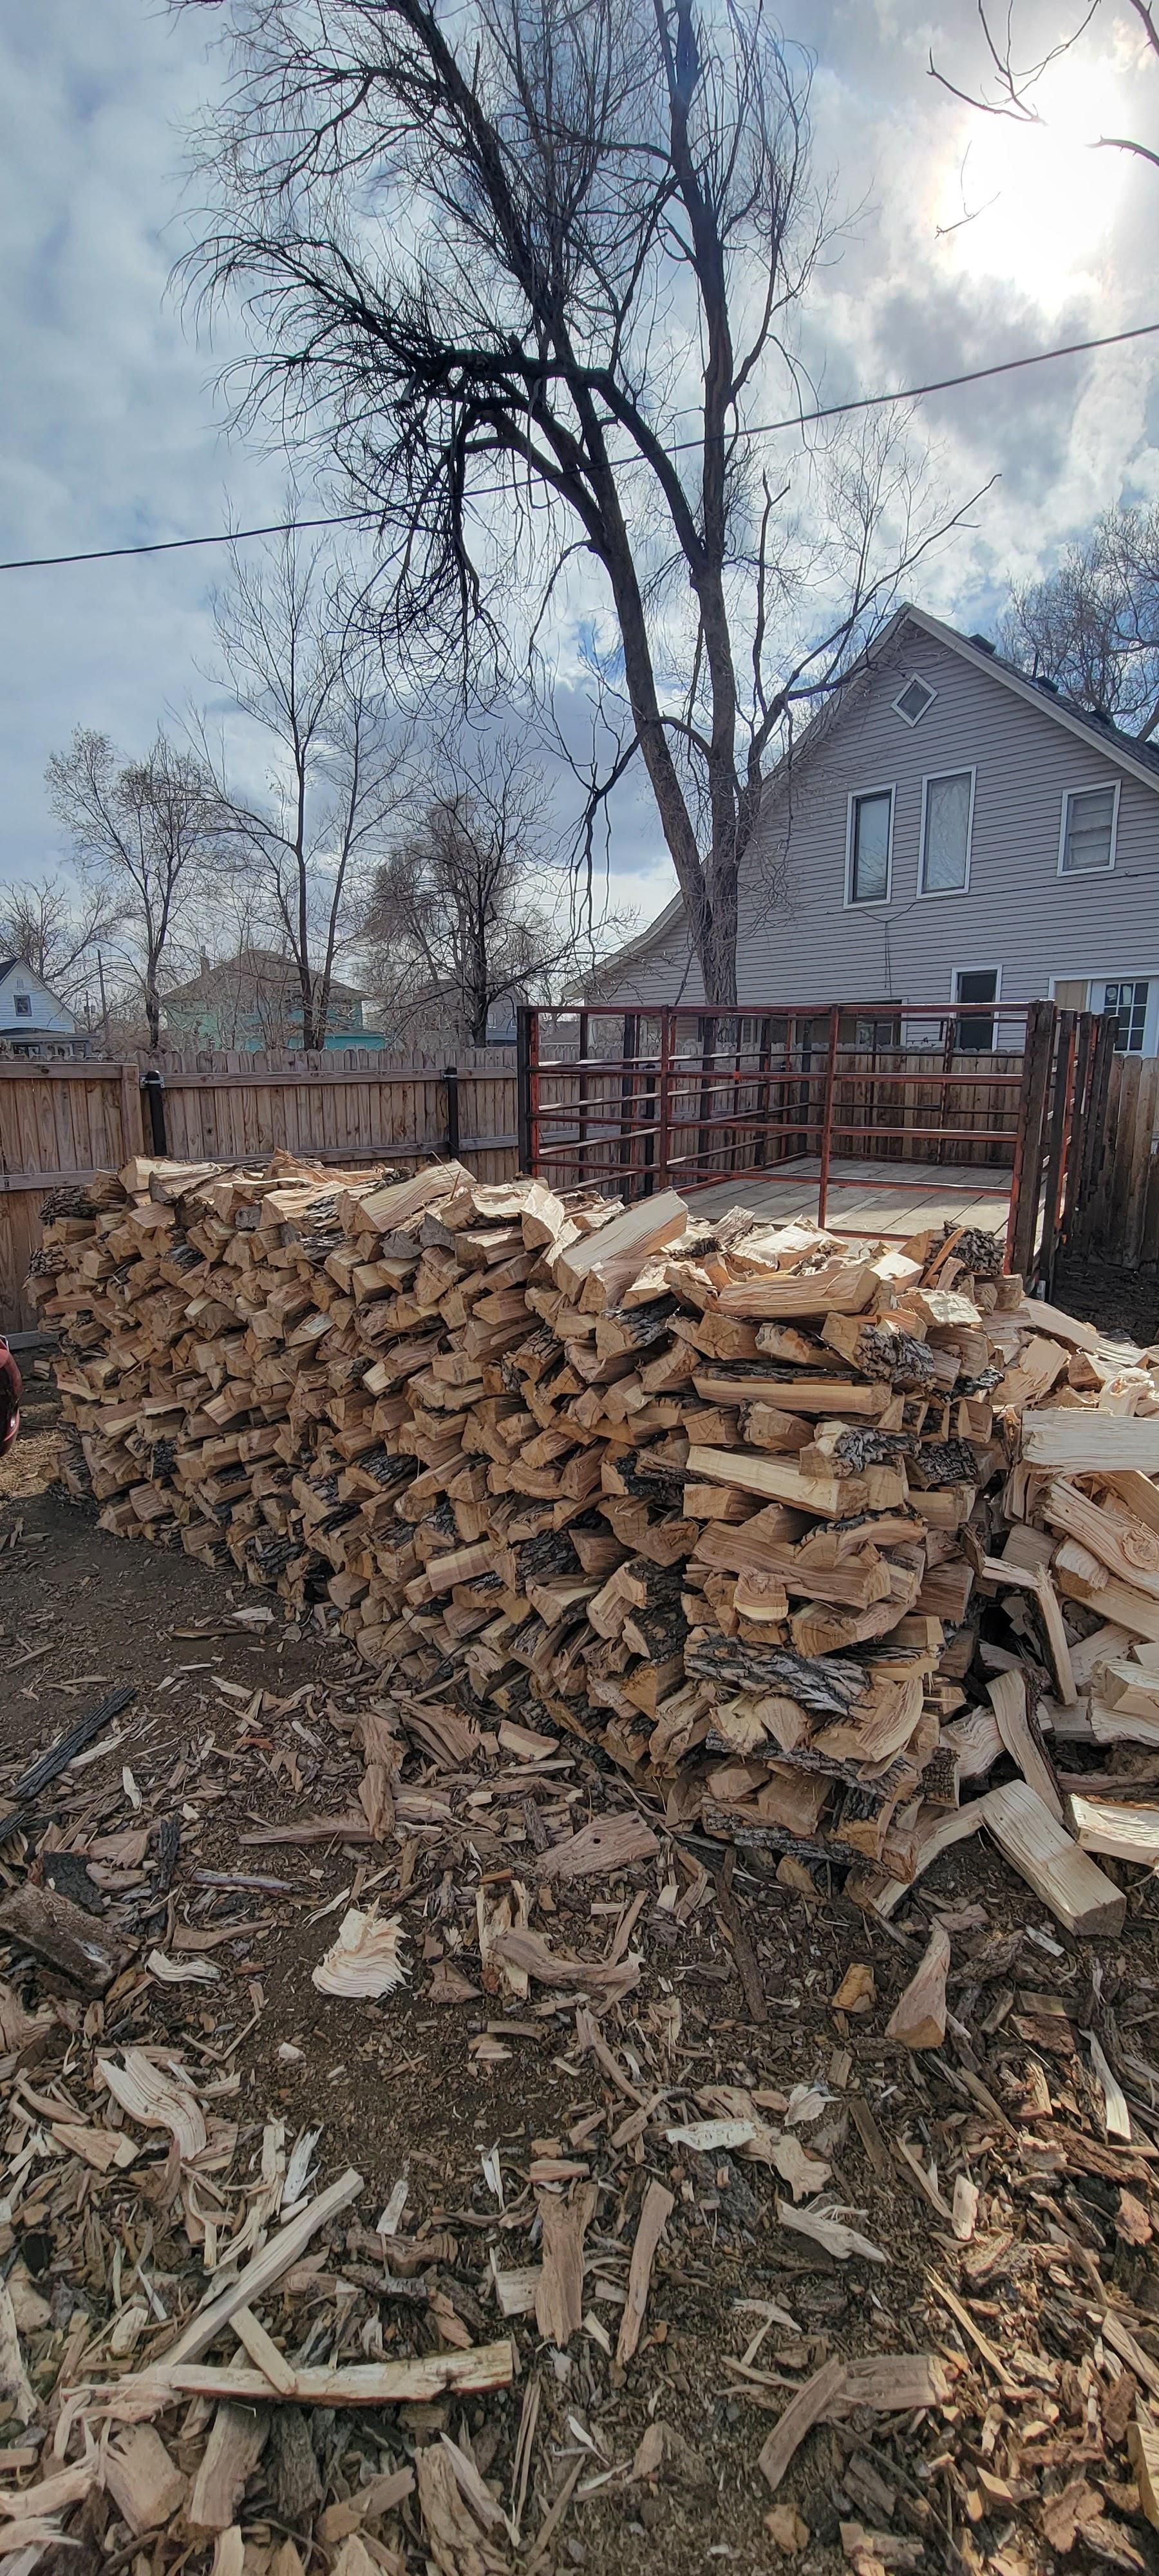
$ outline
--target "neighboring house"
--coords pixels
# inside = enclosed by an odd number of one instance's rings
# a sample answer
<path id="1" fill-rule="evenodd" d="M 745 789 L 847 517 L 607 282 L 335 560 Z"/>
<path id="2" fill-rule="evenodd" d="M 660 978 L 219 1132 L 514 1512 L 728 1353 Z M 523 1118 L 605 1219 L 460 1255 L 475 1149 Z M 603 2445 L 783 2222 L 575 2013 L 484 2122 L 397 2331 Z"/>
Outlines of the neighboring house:
<path id="1" fill-rule="evenodd" d="M 162 1004 L 162 1043 L 211 1051 L 234 1050 L 250 1053 L 302 1047 L 302 994 L 294 964 L 275 952 L 247 948 L 233 958 L 211 965 L 204 953 L 199 977 L 165 995 Z M 330 1052 L 352 1046 L 380 1049 L 385 1043 L 382 1032 L 364 1027 L 364 996 L 345 982 L 331 980 L 325 1049 Z"/>
<path id="2" fill-rule="evenodd" d="M 1051 995 L 1063 1006 L 1114 1012 L 1122 1051 L 1159 1055 L 1159 751 L 1024 675 L 979 636 L 965 637 L 915 607 L 904 606 L 767 782 L 762 817 L 741 874 L 737 988 L 742 1004 L 1019 1004 Z M 591 1000 L 698 1004 L 703 989 L 679 897 L 644 933 L 609 960 L 587 987 Z M 978 1013 L 960 1024 L 959 1045 L 992 1046 L 995 1020 Z"/>
<path id="3" fill-rule="evenodd" d="M 35 971 L 19 959 L 0 960 L 0 1048 L 15 1055 L 43 1057 L 87 1056 L 92 1050 L 89 1034 L 80 1028 L 74 1011 L 54 994 Z"/>

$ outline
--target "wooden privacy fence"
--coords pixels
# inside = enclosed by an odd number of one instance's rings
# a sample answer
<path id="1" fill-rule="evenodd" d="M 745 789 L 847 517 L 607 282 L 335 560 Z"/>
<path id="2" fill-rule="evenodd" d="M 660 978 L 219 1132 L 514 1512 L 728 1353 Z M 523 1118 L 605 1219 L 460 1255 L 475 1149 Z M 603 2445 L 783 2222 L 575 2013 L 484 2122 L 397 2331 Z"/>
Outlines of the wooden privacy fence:
<path id="1" fill-rule="evenodd" d="M 259 1162 L 280 1148 L 310 1159 L 345 1165 L 422 1162 L 442 1153 L 462 1154 L 482 1180 L 508 1179 L 516 1170 L 516 1065 L 512 1048 L 461 1049 L 454 1066 L 362 1048 L 311 1056 L 292 1053 L 160 1055 L 147 1066 L 86 1061 L 0 1061 L 0 1330 L 30 1329 L 36 1319 L 22 1292 L 30 1257 L 40 1241 L 39 1207 L 46 1192 L 120 1166 L 134 1154 L 162 1152 L 193 1161 Z"/>
<path id="2" fill-rule="evenodd" d="M 1066 1250 L 1080 1257 L 1092 1257 L 1129 1269 L 1159 1264 L 1159 1059 L 1115 1054 L 1111 1058 L 1094 1151 L 1090 1156 L 1086 1185 L 1079 1194 L 1067 1233 Z"/>

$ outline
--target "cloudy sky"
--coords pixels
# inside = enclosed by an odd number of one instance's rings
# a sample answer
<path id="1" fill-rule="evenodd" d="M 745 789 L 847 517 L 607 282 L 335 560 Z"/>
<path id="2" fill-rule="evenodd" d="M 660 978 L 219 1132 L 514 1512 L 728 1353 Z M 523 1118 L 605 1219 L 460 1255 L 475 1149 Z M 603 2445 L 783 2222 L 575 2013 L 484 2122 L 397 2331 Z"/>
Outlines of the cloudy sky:
<path id="1" fill-rule="evenodd" d="M 170 16 L 162 0 L 43 0 L 0 17 L 0 199 L 6 255 L 0 274 L 0 556 L 22 556 L 185 535 L 280 516 L 285 476 L 277 455 L 230 437 L 214 378 L 222 354 L 198 345 L 166 283 L 192 219 L 182 174 L 184 126 L 222 87 L 216 10 Z M 974 10 L 961 0 L 932 14 L 916 0 L 786 0 L 784 28 L 814 50 L 816 159 L 842 206 L 858 209 L 823 273 L 804 325 L 804 349 L 824 400 L 902 384 L 1159 317 L 1152 254 L 1159 214 L 1159 175 L 1117 154 L 1088 148 L 1100 130 L 1159 138 L 1159 71 L 1147 63 L 1130 11 L 1102 0 L 1092 29 L 1043 86 L 1046 131 L 975 117 L 928 77 L 930 43 L 948 75 L 969 87 L 983 72 Z M 1115 500 L 1159 498 L 1159 341 L 925 401 L 915 423 L 943 489 L 958 501 L 996 475 L 970 526 L 923 568 L 919 594 L 926 605 L 969 630 L 997 615 L 1009 583 L 1047 566 L 1098 509 Z M 0 883 L 36 877 L 59 853 L 43 790 L 44 762 L 78 723 L 103 729 L 128 750 L 144 750 L 160 722 L 206 696 L 212 553 L 0 575 Z M 643 796 L 617 812 L 613 899 L 647 921 L 668 898 L 673 878 Z M 1080 9 L 1014 0 L 1025 53 Z"/>

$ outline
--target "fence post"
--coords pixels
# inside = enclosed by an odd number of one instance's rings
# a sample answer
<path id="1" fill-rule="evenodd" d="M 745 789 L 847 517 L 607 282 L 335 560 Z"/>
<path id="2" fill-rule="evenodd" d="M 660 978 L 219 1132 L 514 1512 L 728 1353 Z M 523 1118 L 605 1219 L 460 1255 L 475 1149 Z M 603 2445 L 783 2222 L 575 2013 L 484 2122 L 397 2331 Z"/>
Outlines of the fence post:
<path id="1" fill-rule="evenodd" d="M 152 1151 L 155 1156 L 165 1158 L 168 1153 L 165 1108 L 165 1089 L 164 1076 L 159 1070 L 151 1068 L 141 1077 L 141 1089 L 147 1101 Z"/>
<path id="2" fill-rule="evenodd" d="M 444 1071 L 447 1100 L 446 1151 L 449 1159 L 458 1159 L 460 1147 L 460 1106 L 458 1069 L 456 1065 L 448 1065 Z"/>
<path id="3" fill-rule="evenodd" d="M 519 1171 L 525 1174 L 533 1174 L 536 1170 L 538 1139 L 533 1111 L 533 1068 L 538 1058 L 538 1018 L 535 1006 L 517 1005 L 517 1144 Z"/>
<path id="4" fill-rule="evenodd" d="M 143 1143 L 143 1127 L 140 1078 L 137 1064 L 125 1064 L 120 1067 L 120 1103 L 123 1146 L 122 1160 L 128 1160 L 138 1153 Z"/>
<path id="5" fill-rule="evenodd" d="M 1033 1274 L 1042 1176 L 1043 1144 L 1054 1052 L 1056 1006 L 1050 1001 L 1038 1001 L 1028 1006 L 1022 1084 L 1020 1092 L 1006 1249 L 1008 1268 L 1027 1279 Z"/>
<path id="6" fill-rule="evenodd" d="M 819 1164 L 817 1225 L 823 1229 L 825 1223 L 831 1158 L 835 1089 L 840 1019 L 840 1006 L 835 1004 L 830 1007 L 828 1056 L 823 1097 L 821 1142 Z"/>

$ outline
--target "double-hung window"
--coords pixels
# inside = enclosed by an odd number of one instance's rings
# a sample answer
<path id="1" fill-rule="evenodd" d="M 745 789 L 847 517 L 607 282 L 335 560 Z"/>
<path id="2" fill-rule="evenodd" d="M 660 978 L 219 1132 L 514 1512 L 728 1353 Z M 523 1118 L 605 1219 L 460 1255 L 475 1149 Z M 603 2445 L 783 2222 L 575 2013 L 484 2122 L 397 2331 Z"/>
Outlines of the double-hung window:
<path id="1" fill-rule="evenodd" d="M 881 903 L 889 900 L 894 792 L 893 786 L 851 795 L 849 802 L 847 862 L 847 904 Z"/>
<path id="2" fill-rule="evenodd" d="M 954 994 L 958 1004 L 992 1004 L 998 1002 L 1002 970 L 996 969 L 957 970 L 954 977 Z M 960 1051 L 991 1052 L 995 1043 L 995 1017 L 992 1010 L 973 1010 L 968 1012 L 963 1009 L 958 1016 L 955 1044 Z"/>
<path id="3" fill-rule="evenodd" d="M 961 892 L 968 889 L 975 772 L 971 768 L 926 778 L 923 783 L 920 886 L 923 896 Z"/>
<path id="4" fill-rule="evenodd" d="M 1063 795 L 1059 873 L 1068 875 L 1109 870 L 1114 865 L 1119 789 L 1117 782 L 1112 785 L 1068 791 Z"/>

